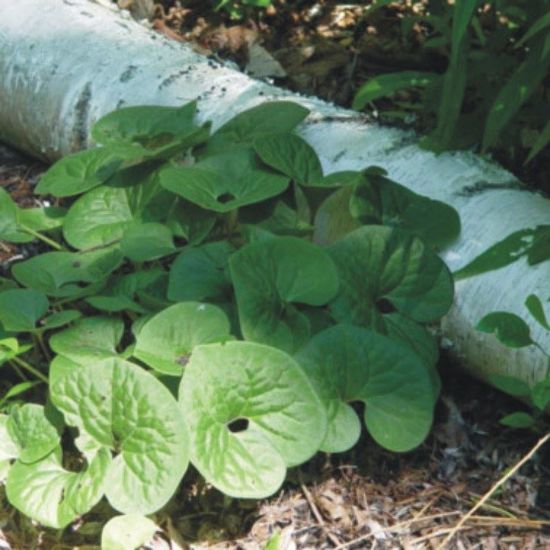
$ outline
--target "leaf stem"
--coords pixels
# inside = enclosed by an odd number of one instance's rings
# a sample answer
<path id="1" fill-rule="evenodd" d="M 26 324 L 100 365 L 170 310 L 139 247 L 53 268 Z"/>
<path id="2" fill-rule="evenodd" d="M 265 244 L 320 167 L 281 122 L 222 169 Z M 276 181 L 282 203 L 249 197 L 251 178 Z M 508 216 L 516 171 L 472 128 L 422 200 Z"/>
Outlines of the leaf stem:
<path id="1" fill-rule="evenodd" d="M 18 357 L 13 357 L 10 361 L 21 367 L 34 375 L 34 376 L 47 384 L 49 382 L 47 377 L 42 373 L 24 360 Z"/>
<path id="2" fill-rule="evenodd" d="M 47 244 L 51 247 L 59 251 L 64 250 L 64 247 L 55 241 L 46 236 L 41 233 L 34 230 L 20 223 L 20 228 L 24 231 L 35 237 L 43 242 Z"/>

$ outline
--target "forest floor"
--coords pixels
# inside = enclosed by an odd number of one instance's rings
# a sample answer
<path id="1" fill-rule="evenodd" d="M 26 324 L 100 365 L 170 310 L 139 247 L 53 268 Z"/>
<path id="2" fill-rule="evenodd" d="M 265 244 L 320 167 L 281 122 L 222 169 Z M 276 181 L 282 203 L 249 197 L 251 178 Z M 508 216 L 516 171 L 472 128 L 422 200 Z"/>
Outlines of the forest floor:
<path id="1" fill-rule="evenodd" d="M 444 355 L 440 363 L 443 388 L 432 433 L 420 448 L 407 454 L 393 454 L 380 449 L 365 433 L 354 451 L 340 455 L 320 455 L 306 464 L 289 472 L 288 480 L 277 496 L 261 501 L 230 500 L 202 482 L 194 470 L 189 471 L 177 496 L 154 517 L 162 528 L 148 548 L 156 550 L 188 548 L 241 549 L 262 549 L 275 534 L 280 532 L 280 550 L 439 548 L 449 535 L 455 534 L 446 548 L 469 549 L 550 549 L 550 442 L 546 444 L 512 476 L 500 485 L 462 525 L 461 521 L 498 480 L 502 479 L 539 441 L 540 434 L 503 428 L 498 421 L 502 416 L 523 407 L 513 399 L 463 375 Z M 176 40 L 192 40 L 197 49 L 234 60 L 245 70 L 302 92 L 318 95 L 345 105 L 349 103 L 358 82 L 382 62 L 389 48 L 400 46 L 364 28 L 361 35 L 369 43 L 367 61 L 349 46 L 357 40 L 353 10 L 324 22 L 313 13 L 301 11 L 293 25 L 290 13 L 276 13 L 258 23 L 252 19 L 238 25 L 206 9 L 204 1 L 190 7 L 158 8 L 154 28 Z M 0 550 L 91 548 L 111 510 L 101 506 L 62 533 L 41 529 L 9 507 L 0 486 Z M 0 184 L 23 206 L 37 204 L 32 189 L 46 166 L 0 146 Z M 18 247 L 0 242 L 0 275 L 6 274 L 12 262 L 34 253 L 32 246 Z M 398 69 L 407 69 L 407 57 L 401 56 Z"/>

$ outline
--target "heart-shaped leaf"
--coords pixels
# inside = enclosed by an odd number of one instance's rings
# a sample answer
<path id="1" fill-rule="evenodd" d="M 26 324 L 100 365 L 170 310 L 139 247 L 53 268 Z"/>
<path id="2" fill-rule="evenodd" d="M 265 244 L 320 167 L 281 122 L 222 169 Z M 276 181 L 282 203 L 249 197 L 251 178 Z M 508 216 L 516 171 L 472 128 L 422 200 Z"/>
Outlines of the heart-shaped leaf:
<path id="1" fill-rule="evenodd" d="M 303 304 L 321 307 L 334 297 L 337 292 L 339 283 L 336 268 L 328 254 L 319 247 L 296 237 L 277 237 L 266 241 L 255 242 L 247 245 L 231 256 L 229 261 L 232 280 L 234 284 L 242 333 L 245 339 L 265 343 L 289 351 L 295 351 L 309 338 L 309 321 L 293 304 Z"/>
<path id="2" fill-rule="evenodd" d="M 130 187 L 121 187 L 101 186 L 90 191 L 78 199 L 70 208 L 65 219 L 63 230 L 64 237 L 70 245 L 78 249 L 86 249 L 106 246 L 118 242 L 132 224 L 144 221 L 153 221 L 144 219 L 144 211 L 147 205 L 154 195 L 156 187 L 152 181 L 147 181 Z"/>
<path id="3" fill-rule="evenodd" d="M 27 208 L 19 209 L 18 214 L 19 225 L 23 228 L 36 232 L 48 232 L 61 227 L 63 224 L 66 213 L 66 209 L 61 207 L 44 207 L 39 207 Z"/>
<path id="4" fill-rule="evenodd" d="M 157 223 L 145 223 L 133 225 L 127 228 L 124 233 L 120 245 L 120 249 L 123 255 L 134 262 L 141 262 L 154 260 L 174 252 L 175 248 L 171 230 L 165 225 Z"/>
<path id="5" fill-rule="evenodd" d="M 93 251 L 76 253 L 66 252 L 50 252 L 36 256 L 22 262 L 16 263 L 12 268 L 12 274 L 19 283 L 25 286 L 55 297 L 79 297 L 99 287 L 101 282 L 105 280 L 109 274 L 121 265 L 123 257 L 117 248 L 109 248 Z M 83 288 L 82 283 L 89 283 L 88 287 Z"/>
<path id="6" fill-rule="evenodd" d="M 117 454 L 109 466 L 106 476 L 105 493 L 111 505 L 117 510 L 123 513 L 149 514 L 161 508 L 174 493 L 187 467 L 188 461 L 188 436 L 186 426 L 177 403 L 167 388 L 147 371 L 121 359 L 113 358 L 82 366 L 57 378 L 50 388 L 52 402 L 63 414 L 67 423 L 78 428 L 80 434 L 87 439 L 87 447 L 106 448 Z"/>
<path id="7" fill-rule="evenodd" d="M 145 146 L 155 139 L 164 136 L 169 136 L 173 137 L 186 135 L 196 129 L 193 122 L 196 111 L 196 101 L 192 101 L 180 107 L 150 106 L 132 106 L 116 110 L 104 116 L 95 123 L 92 132 L 92 136 L 96 141 L 105 145 L 113 145 L 118 146 L 121 142 L 141 144 Z"/>
<path id="8" fill-rule="evenodd" d="M 14 409 L 11 413 L 7 422 L 7 430 L 10 438 L 17 448 L 17 457 L 21 462 L 28 463 L 36 462 L 52 452 L 58 446 L 60 441 L 59 426 L 55 426 L 45 415 L 44 407 L 36 404 L 27 403 L 24 405 Z"/>
<path id="9" fill-rule="evenodd" d="M 254 141 L 254 149 L 263 162 L 294 180 L 298 183 L 305 185 L 312 184 L 314 185 L 323 178 L 323 173 L 320 161 L 314 149 L 302 138 L 293 134 L 274 134 L 259 138 Z"/>
<path id="10" fill-rule="evenodd" d="M 526 322 L 517 315 L 507 312 L 500 312 L 496 311 L 490 313 L 483 317 L 476 327 L 479 331 L 491 334 L 495 334 L 496 338 L 505 345 L 511 348 L 518 348 L 534 344 L 530 334 L 530 329 Z"/>
<path id="11" fill-rule="evenodd" d="M 380 173 L 372 169 L 365 172 L 362 182 L 355 186 L 350 203 L 350 211 L 353 217 L 364 224 L 378 224 L 401 228 L 418 236 L 426 242 L 439 249 L 443 248 L 458 237 L 460 230 L 460 218 L 455 209 L 445 203 L 422 196 L 385 177 Z"/>
<path id="12" fill-rule="evenodd" d="M 369 330 L 350 325 L 337 325 L 318 334 L 302 349 L 297 358 L 313 383 L 326 407 L 329 421 L 327 435 L 320 449 L 327 452 L 342 452 L 352 447 L 358 440 L 360 433 L 360 422 L 349 403 L 361 400 L 365 405 L 365 421 L 368 431 L 379 444 L 392 451 L 403 452 L 418 446 L 428 434 L 432 422 L 434 403 L 434 390 L 429 371 L 422 361 L 404 345 Z"/>
<path id="13" fill-rule="evenodd" d="M 267 102 L 239 113 L 215 132 L 209 141 L 208 148 L 212 151 L 227 150 L 231 145 L 247 143 L 251 143 L 258 138 L 276 133 L 289 133 L 308 116 L 310 110 L 298 104 L 288 101 L 273 101 Z"/>
<path id="14" fill-rule="evenodd" d="M 447 312 L 453 300 L 453 285 L 451 275 L 442 260 L 418 238 L 400 230 L 381 226 L 365 226 L 354 231 L 330 247 L 330 253 L 338 269 L 341 282 L 340 293 L 331 304 L 331 310 L 337 320 L 365 326 L 384 331 L 385 323 L 384 316 L 392 313 L 399 314 L 421 323 L 435 321 Z M 394 314 L 393 321 L 398 320 Z"/>
<path id="15" fill-rule="evenodd" d="M 255 203 L 280 194 L 285 190 L 289 182 L 288 178 L 261 167 L 255 157 L 253 150 L 249 148 L 242 148 L 210 156 L 190 167 L 168 165 L 159 171 L 159 179 L 162 186 L 166 189 L 206 209 L 221 213 L 230 211 L 245 205 Z"/>
<path id="16" fill-rule="evenodd" d="M 63 469 L 61 446 L 56 449 L 40 461 L 29 464 L 18 461 L 10 468 L 6 485 L 6 491 L 9 502 L 21 512 L 43 525 L 57 529 L 63 528 L 81 515 L 89 511 L 103 496 L 106 475 L 111 459 L 108 449 L 101 449 L 94 455 L 89 457 L 88 468 L 78 473 Z"/>
<path id="17" fill-rule="evenodd" d="M 19 446 L 17 444 L 12 438 L 9 432 L 8 427 L 10 416 L 5 414 L 0 414 L 0 462 L 9 461 L 17 458 L 20 452 Z"/>
<path id="18" fill-rule="evenodd" d="M 170 269 L 168 288 L 168 298 L 173 301 L 179 301 L 223 300 L 231 297 L 231 283 L 228 273 L 228 259 L 235 249 L 228 241 L 219 241 L 196 247 L 187 246 L 174 261 Z"/>
<path id="19" fill-rule="evenodd" d="M 102 184 L 122 166 L 122 159 L 114 151 L 104 148 L 96 148 L 66 156 L 58 161 L 43 174 L 36 188 L 36 192 L 42 194 L 50 194 L 57 197 L 66 197 L 83 193 Z"/>
<path id="20" fill-rule="evenodd" d="M 158 528 L 154 522 L 146 517 L 140 515 L 130 514 L 111 518 L 105 525 L 102 531 L 101 538 L 101 550 L 134 550 L 143 547 L 151 540 Z"/>
<path id="21" fill-rule="evenodd" d="M 124 325 L 121 319 L 105 317 L 86 317 L 68 328 L 51 336 L 49 340 L 49 345 L 54 352 L 67 358 L 79 364 L 90 364 L 102 359 L 110 358 L 118 355 L 117 348 L 124 331 Z"/>
<path id="22" fill-rule="evenodd" d="M 263 498 L 275 492 L 284 480 L 286 468 L 307 461 L 317 450 L 326 432 L 326 417 L 319 399 L 299 365 L 288 354 L 264 345 L 246 342 L 229 342 L 225 344 L 213 344 L 196 347 L 186 368 L 180 385 L 180 401 L 190 428 L 192 462 L 206 479 L 225 494 L 245 498 Z"/>
<path id="23" fill-rule="evenodd" d="M 41 292 L 31 289 L 11 289 L 0 293 L 0 323 L 5 330 L 13 332 L 26 332 L 35 331 L 37 323 L 46 313 L 49 307 L 49 303 L 47 297 Z"/>
<path id="24" fill-rule="evenodd" d="M 207 237 L 212 230 L 217 220 L 217 215 L 194 204 L 181 198 L 174 199 L 173 194 L 166 192 L 170 197 L 171 204 L 169 210 L 166 220 L 166 224 L 171 230 L 175 236 L 183 238 L 191 245 L 198 245 Z"/>
<path id="25" fill-rule="evenodd" d="M 229 321 L 223 311 L 212 305 L 193 302 L 186 302 L 173 305 L 154 316 L 143 326 L 138 335 L 133 355 L 157 371 L 168 375 L 179 376 L 183 371 L 195 347 L 201 344 L 227 341 L 231 338 Z"/>

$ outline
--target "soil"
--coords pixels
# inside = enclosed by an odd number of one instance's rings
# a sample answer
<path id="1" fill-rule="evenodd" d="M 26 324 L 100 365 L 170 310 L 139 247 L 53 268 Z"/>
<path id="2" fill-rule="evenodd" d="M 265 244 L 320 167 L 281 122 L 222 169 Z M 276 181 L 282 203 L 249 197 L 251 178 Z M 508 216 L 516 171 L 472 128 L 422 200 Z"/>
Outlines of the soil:
<path id="1" fill-rule="evenodd" d="M 260 549 L 279 532 L 281 549 L 436 549 L 487 491 L 535 446 L 542 434 L 526 430 L 512 430 L 499 424 L 499 418 L 513 411 L 525 409 L 522 404 L 462 374 L 444 355 L 440 364 L 443 386 L 433 431 L 421 447 L 407 454 L 392 454 L 381 449 L 364 433 L 359 444 L 351 452 L 340 455 L 319 455 L 306 464 L 289 472 L 288 480 L 278 494 L 262 502 L 228 499 L 204 483 L 191 468 L 177 496 L 154 517 L 161 529 L 147 548 L 158 550 L 186 548 Z M 249 65 L 251 45 L 261 44 L 280 65 L 273 64 L 270 71 L 275 72 L 282 66 L 286 76 L 263 75 L 294 89 L 318 95 L 348 105 L 358 83 L 385 65 L 388 54 L 397 56 L 394 69 L 405 69 L 421 62 L 437 64 L 438 60 L 420 60 L 402 49 L 388 20 L 388 32 L 380 31 L 389 15 L 384 15 L 376 32 L 360 26 L 353 8 L 341 8 L 337 19 L 326 19 L 325 3 L 301 2 L 302 10 L 282 10 L 236 24 L 223 14 L 213 14 L 204 1 L 186 2 L 185 9 L 165 0 L 153 25 L 160 31 L 178 40 L 193 40 L 198 47 L 221 56 L 229 55 L 243 66 Z M 446 547 L 460 549 L 550 549 L 550 443 L 546 443 L 461 526 Z M 0 486 L 0 550 L 94 548 L 103 524 L 113 513 L 106 504 L 100 505 L 83 519 L 60 533 L 39 527 L 10 508 Z M 24 207 L 38 204 L 32 188 L 46 166 L 0 146 L 0 184 Z M 0 275 L 7 273 L 12 262 L 36 252 L 32 247 L 19 247 L 0 242 Z"/>

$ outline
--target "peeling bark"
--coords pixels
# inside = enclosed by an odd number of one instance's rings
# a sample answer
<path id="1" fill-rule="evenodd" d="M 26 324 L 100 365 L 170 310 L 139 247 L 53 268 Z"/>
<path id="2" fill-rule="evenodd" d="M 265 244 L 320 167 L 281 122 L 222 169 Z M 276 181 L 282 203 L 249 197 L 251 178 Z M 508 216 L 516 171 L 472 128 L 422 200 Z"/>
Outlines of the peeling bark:
<path id="1" fill-rule="evenodd" d="M 491 245 L 516 230 L 550 222 L 550 200 L 525 189 L 509 172 L 467 151 L 437 155 L 419 148 L 415 134 L 377 125 L 367 117 L 312 98 L 303 97 L 254 80 L 221 63 L 197 54 L 188 47 L 168 40 L 135 23 L 129 16 L 108 9 L 91 0 L 21 0 L 0 4 L 0 139 L 48 161 L 90 145 L 89 128 L 100 116 L 120 106 L 141 104 L 180 105 L 199 97 L 199 119 L 213 121 L 217 127 L 243 109 L 274 98 L 285 98 L 300 102 L 313 111 L 299 131 L 319 153 L 326 172 L 378 165 L 388 170 L 390 177 L 422 194 L 451 203 L 460 213 L 463 225 L 462 237 L 441 255 L 452 270 L 458 269 Z M 492 373 L 515 376 L 531 384 L 550 375 L 548 359 L 533 346 L 513 351 L 473 328 L 484 314 L 497 310 L 512 311 L 529 321 L 534 339 L 550 351 L 550 335 L 528 319 L 523 303 L 528 294 L 534 293 L 547 300 L 550 288 L 550 261 L 531 268 L 522 259 L 509 267 L 458 283 L 455 306 L 441 324 L 444 343 L 468 370 L 482 379 Z"/>

